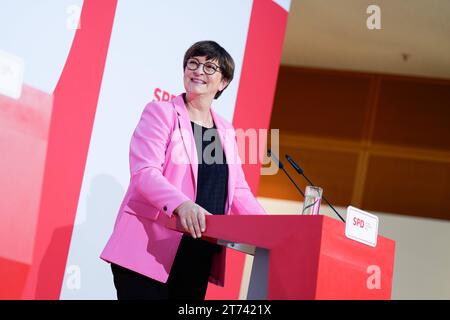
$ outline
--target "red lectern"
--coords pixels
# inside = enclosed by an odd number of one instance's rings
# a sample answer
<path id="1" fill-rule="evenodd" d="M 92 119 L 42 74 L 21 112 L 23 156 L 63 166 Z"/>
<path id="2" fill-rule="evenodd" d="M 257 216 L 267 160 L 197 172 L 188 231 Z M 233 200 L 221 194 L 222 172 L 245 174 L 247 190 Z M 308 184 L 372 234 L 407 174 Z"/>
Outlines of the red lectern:
<path id="1" fill-rule="evenodd" d="M 345 237 L 345 224 L 337 220 L 321 215 L 312 216 L 292 215 L 228 215 L 226 216 L 207 216 L 207 229 L 203 236 L 228 246 L 254 255 L 254 259 L 247 299 L 391 299 L 391 294 L 395 247 L 395 241 L 378 235 L 377 247 L 371 247 Z M 175 217 L 166 224 L 170 228 L 183 231 L 179 222 Z"/>

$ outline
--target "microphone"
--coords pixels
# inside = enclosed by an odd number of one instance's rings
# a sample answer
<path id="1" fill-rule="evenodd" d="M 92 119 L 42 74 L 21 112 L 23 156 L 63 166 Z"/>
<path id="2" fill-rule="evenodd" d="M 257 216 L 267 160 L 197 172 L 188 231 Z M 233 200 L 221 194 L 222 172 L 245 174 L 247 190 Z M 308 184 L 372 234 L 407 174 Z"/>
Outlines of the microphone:
<path id="1" fill-rule="evenodd" d="M 307 180 L 310 185 L 314 186 L 314 184 L 306 176 L 301 168 L 290 156 L 286 154 L 285 157 L 295 170 Z M 345 221 L 342 217 L 337 211 L 330 203 L 325 197 L 323 194 L 323 198 L 326 202 L 332 209 L 343 222 L 345 223 Z"/>
<path id="2" fill-rule="evenodd" d="M 288 173 L 285 169 L 283 163 L 272 153 L 270 149 L 268 149 L 268 156 L 272 158 L 281 170 L 285 171 L 284 172 L 293 184 L 303 197 L 305 197 L 303 192 L 301 190 Z"/>

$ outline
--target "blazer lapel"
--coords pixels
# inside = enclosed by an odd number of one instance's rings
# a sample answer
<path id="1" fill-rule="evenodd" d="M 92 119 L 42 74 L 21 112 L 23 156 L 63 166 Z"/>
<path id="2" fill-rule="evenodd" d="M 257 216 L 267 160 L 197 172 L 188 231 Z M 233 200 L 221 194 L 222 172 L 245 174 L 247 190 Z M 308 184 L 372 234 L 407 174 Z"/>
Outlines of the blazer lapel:
<path id="1" fill-rule="evenodd" d="M 183 95 L 179 95 L 173 100 L 173 104 L 175 108 L 177 114 L 180 132 L 186 152 L 189 158 L 190 165 L 193 177 L 195 196 L 197 193 L 197 189 L 198 163 L 198 159 L 196 147 L 189 116 L 183 99 Z"/>

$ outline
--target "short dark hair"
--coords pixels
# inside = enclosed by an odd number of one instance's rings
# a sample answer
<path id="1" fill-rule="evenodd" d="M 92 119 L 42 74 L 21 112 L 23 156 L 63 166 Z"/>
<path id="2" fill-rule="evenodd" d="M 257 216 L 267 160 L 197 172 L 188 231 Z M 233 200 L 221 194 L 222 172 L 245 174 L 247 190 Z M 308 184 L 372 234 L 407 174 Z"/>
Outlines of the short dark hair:
<path id="1" fill-rule="evenodd" d="M 207 60 L 217 60 L 220 67 L 220 69 L 223 79 L 227 80 L 230 84 L 234 76 L 234 70 L 235 66 L 234 61 L 230 54 L 222 47 L 214 41 L 208 41 L 200 41 L 193 44 L 186 52 L 184 56 L 183 65 L 183 69 L 185 70 L 187 64 L 187 60 L 193 57 L 200 56 L 205 56 Z M 217 92 L 214 99 L 218 98 L 226 88 L 226 87 L 222 90 Z"/>

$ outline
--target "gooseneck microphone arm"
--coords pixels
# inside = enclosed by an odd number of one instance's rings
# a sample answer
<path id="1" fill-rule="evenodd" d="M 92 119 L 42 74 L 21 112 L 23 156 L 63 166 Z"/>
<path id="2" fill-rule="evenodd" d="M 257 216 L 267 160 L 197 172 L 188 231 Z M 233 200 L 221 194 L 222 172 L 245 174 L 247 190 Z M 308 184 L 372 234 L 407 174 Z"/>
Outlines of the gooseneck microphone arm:
<path id="1" fill-rule="evenodd" d="M 310 185 L 314 186 L 314 185 L 311 181 L 304 173 L 300 166 L 288 155 L 286 153 L 285 157 L 294 169 L 307 180 Z M 331 208 L 341 220 L 345 223 L 345 221 L 342 217 L 337 211 L 330 203 L 326 198 L 324 195 L 322 197 Z"/>
<path id="2" fill-rule="evenodd" d="M 304 197 L 304 193 L 301 190 L 288 173 L 285 169 L 283 163 L 272 153 L 270 149 L 269 149 L 267 153 L 268 153 L 268 156 L 272 158 L 281 170 L 285 171 L 284 172 L 296 188 L 303 197 Z"/>

